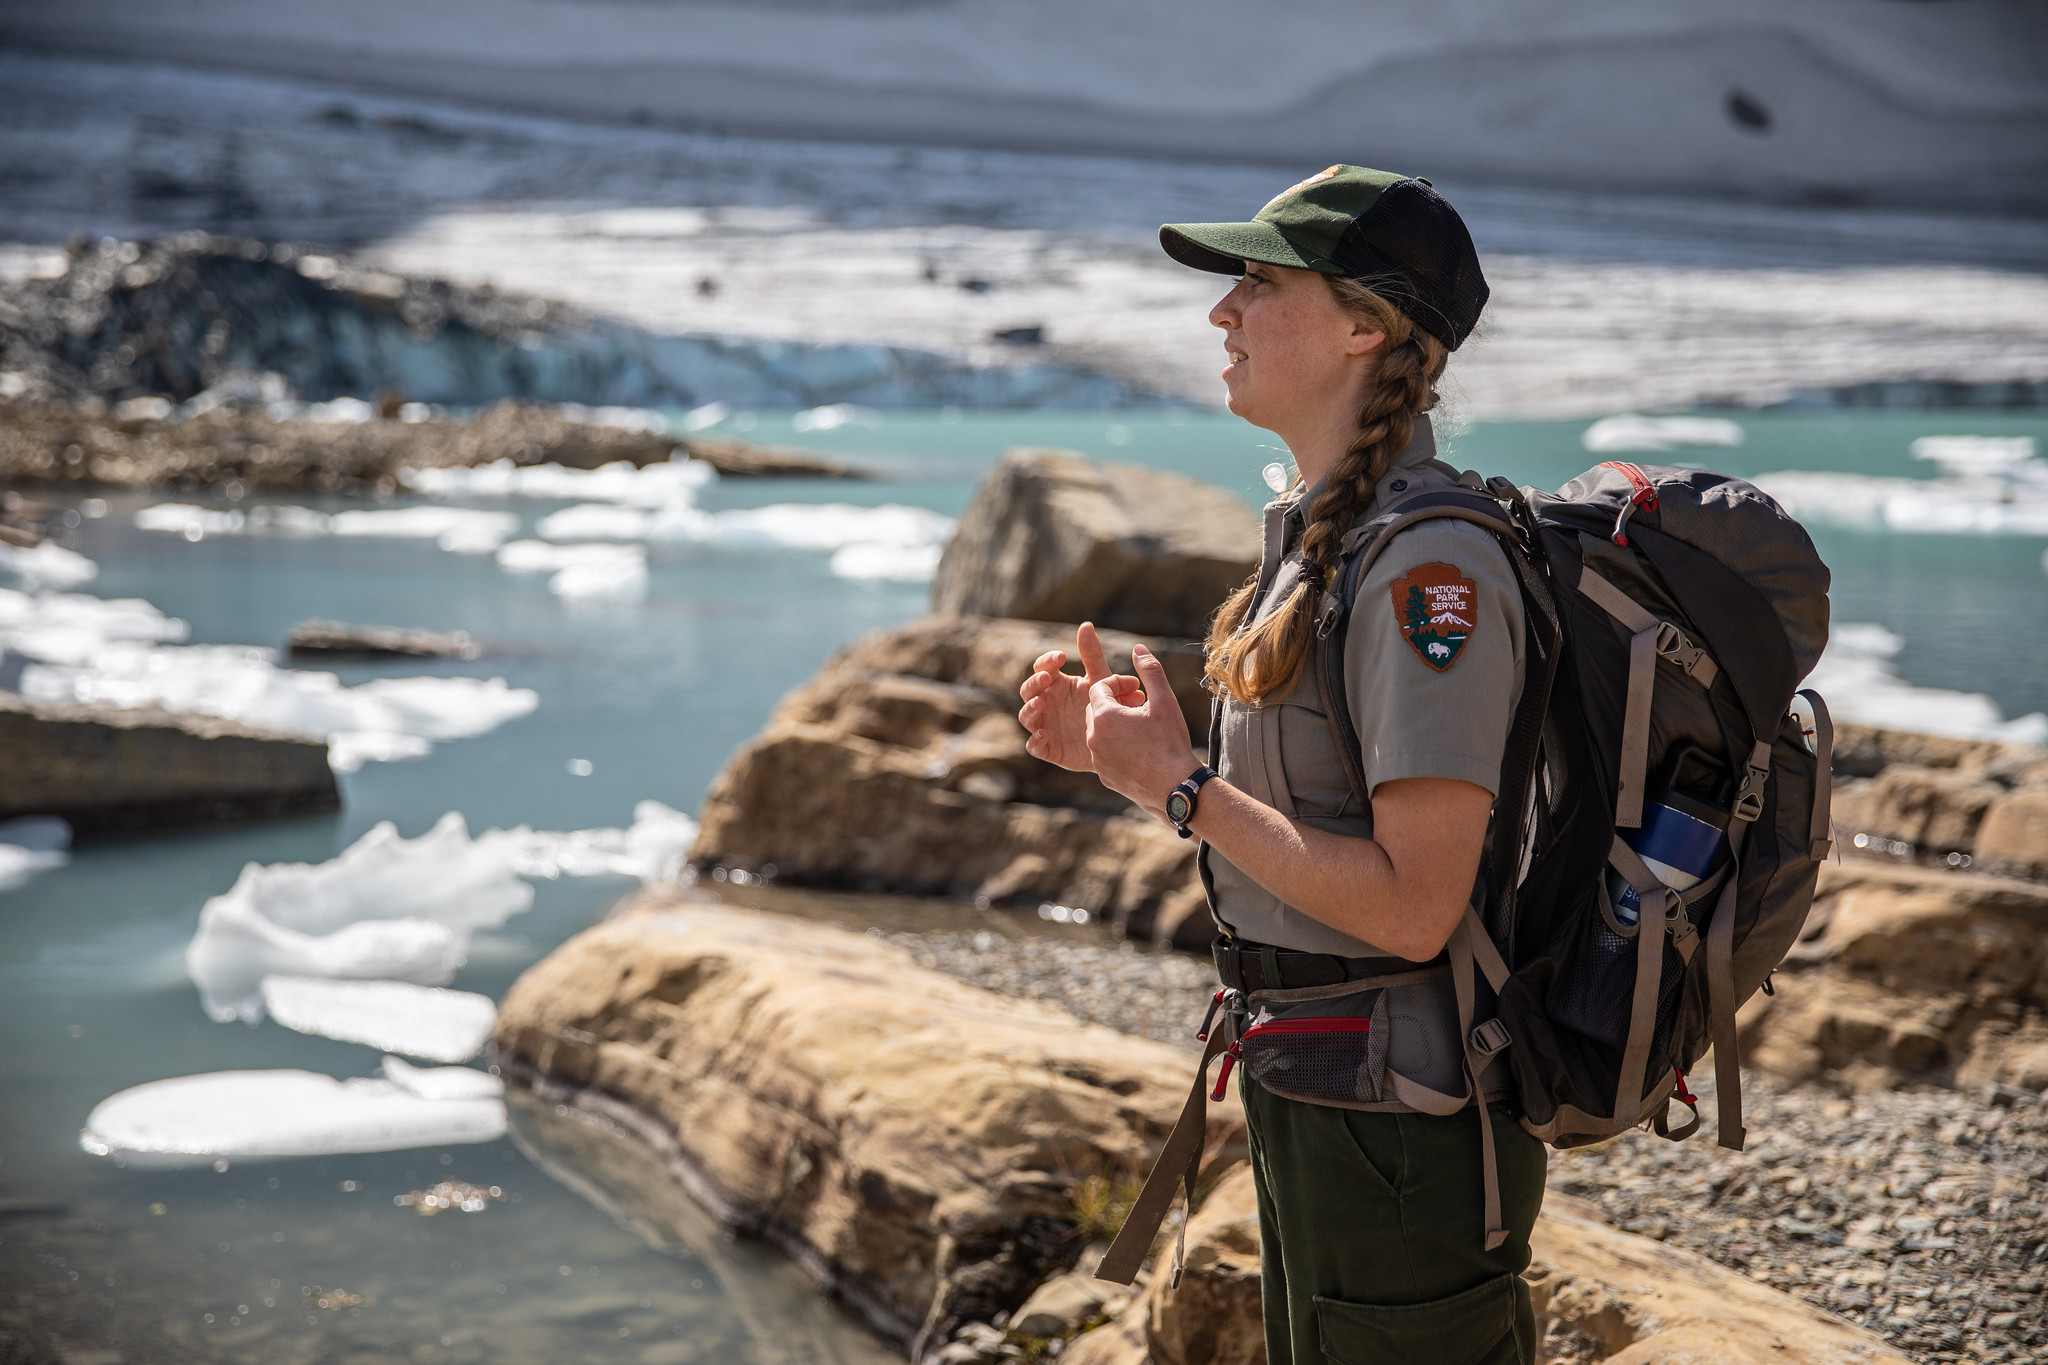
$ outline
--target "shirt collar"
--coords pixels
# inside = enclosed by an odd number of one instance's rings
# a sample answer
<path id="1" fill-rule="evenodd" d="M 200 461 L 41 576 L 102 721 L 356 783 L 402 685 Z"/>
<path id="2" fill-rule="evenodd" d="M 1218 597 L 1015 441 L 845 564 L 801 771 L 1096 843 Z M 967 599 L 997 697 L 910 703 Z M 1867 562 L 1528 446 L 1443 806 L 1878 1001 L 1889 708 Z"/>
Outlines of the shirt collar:
<path id="1" fill-rule="evenodd" d="M 1389 462 L 1389 470 L 1414 467 L 1433 460 L 1436 456 L 1432 419 L 1428 413 L 1416 414 L 1408 443 Z M 1265 505 L 1264 511 L 1280 510 L 1291 531 L 1305 524 L 1306 510 L 1328 482 L 1328 470 L 1314 482 L 1303 489 L 1281 495 Z"/>

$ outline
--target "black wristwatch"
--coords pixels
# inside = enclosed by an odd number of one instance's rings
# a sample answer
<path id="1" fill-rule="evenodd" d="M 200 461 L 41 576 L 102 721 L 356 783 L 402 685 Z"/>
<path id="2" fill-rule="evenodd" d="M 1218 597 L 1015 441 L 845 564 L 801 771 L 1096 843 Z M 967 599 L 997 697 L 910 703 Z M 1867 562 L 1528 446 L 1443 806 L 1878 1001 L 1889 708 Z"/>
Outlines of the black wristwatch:
<path id="1" fill-rule="evenodd" d="M 1194 773 L 1177 785 L 1167 798 L 1165 806 L 1167 817 L 1174 825 L 1181 838 L 1194 837 L 1187 824 L 1195 814 L 1200 786 L 1210 778 L 1217 776 L 1216 770 L 1203 763 Z"/>

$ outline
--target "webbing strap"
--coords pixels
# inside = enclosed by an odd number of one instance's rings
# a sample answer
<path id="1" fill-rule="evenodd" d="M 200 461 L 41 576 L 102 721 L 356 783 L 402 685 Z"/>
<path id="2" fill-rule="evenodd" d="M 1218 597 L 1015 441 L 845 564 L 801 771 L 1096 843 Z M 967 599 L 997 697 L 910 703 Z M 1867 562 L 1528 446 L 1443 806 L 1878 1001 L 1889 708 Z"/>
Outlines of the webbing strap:
<path id="1" fill-rule="evenodd" d="M 1477 941 L 1486 938 L 1485 930 L 1469 903 L 1449 945 L 1459 1025 L 1460 1042 L 1468 1092 L 1481 1130 L 1482 1185 L 1484 1208 L 1484 1247 L 1491 1251 L 1503 1244 L 1507 1236 L 1502 1211 L 1496 1146 L 1490 1114 L 1481 1086 L 1481 1076 L 1492 1065 L 1494 1055 L 1479 1056 L 1474 1041 L 1475 984 L 1474 973 Z"/>
<path id="2" fill-rule="evenodd" d="M 1635 933 L 1637 956 L 1631 1012 L 1612 1111 L 1615 1120 L 1633 1119 L 1644 1101 L 1643 1081 L 1656 1020 L 1669 906 L 1676 902 L 1676 894 L 1651 876 L 1652 891 L 1637 885 L 1640 910 Z M 1635 856 L 1618 837 L 1615 846 Z"/>
<path id="3" fill-rule="evenodd" d="M 1657 631 L 1654 622 L 1651 627 L 1631 637 L 1628 680 L 1618 773 L 1615 821 L 1616 828 L 1640 828 L 1647 775 L 1651 700 L 1654 685 Z"/>
<path id="4" fill-rule="evenodd" d="M 1741 880 L 1741 855 L 1750 821 L 1732 820 L 1728 836 L 1730 853 L 1726 881 L 1716 903 L 1706 938 L 1707 1015 L 1715 1062 L 1718 1144 L 1733 1150 L 1743 1149 L 1745 1135 L 1742 1123 L 1739 1043 L 1735 1026 L 1735 1006 L 1732 970 L 1732 952 L 1737 891 Z M 1753 748 L 1752 765 L 1769 764 L 1769 745 L 1759 741 Z"/>
<path id="5" fill-rule="evenodd" d="M 1832 845 L 1830 818 L 1832 779 L 1831 763 L 1834 733 L 1830 715 L 1825 703 L 1817 691 L 1802 688 L 1798 694 L 1808 700 L 1814 715 L 1814 745 L 1817 761 L 1810 829 L 1810 853 L 1816 860 L 1825 858 Z"/>
<path id="6" fill-rule="evenodd" d="M 1185 1188 L 1191 1218 L 1197 1173 L 1206 1138 L 1206 1111 L 1209 1091 L 1208 1072 L 1210 1062 L 1227 1047 L 1233 1028 L 1220 1025 L 1211 1031 L 1188 1097 L 1135 1202 L 1094 1273 L 1096 1278 L 1126 1285 L 1132 1283 L 1173 1200 L 1177 1182 Z M 1183 1265 L 1187 1217 L 1183 1219 L 1177 1232 L 1170 1285 L 1177 1288 Z"/>
<path id="7" fill-rule="evenodd" d="M 1581 594 L 1601 607 L 1633 635 L 1647 630 L 1654 631 L 1659 623 L 1651 613 L 1588 565 L 1582 567 L 1578 587 Z"/>

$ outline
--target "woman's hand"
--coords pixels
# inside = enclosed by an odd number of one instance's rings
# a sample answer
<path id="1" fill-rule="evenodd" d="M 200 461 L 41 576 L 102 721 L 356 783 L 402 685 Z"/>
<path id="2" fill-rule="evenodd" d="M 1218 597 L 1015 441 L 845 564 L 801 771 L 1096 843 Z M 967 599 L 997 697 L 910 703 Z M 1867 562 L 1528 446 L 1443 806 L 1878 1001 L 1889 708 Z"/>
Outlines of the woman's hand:
<path id="1" fill-rule="evenodd" d="M 1138 676 L 1121 675 L 1106 677 L 1088 686 L 1085 725 L 1087 749 L 1100 782 L 1164 821 L 1166 797 L 1194 769 L 1192 742 L 1186 720 L 1168 682 L 1163 665 L 1143 644 L 1133 646 L 1133 660 Z"/>
<path id="2" fill-rule="evenodd" d="M 1075 639 L 1084 670 L 1082 677 L 1062 671 L 1067 656 L 1065 651 L 1049 651 L 1035 660 L 1032 672 L 1018 689 L 1024 701 L 1017 718 L 1030 734 L 1025 747 L 1028 754 L 1071 771 L 1093 773 L 1096 767 L 1087 747 L 1086 715 L 1091 687 L 1112 678 L 1099 637 L 1091 623 L 1081 623 Z M 1135 691 L 1138 679 L 1120 674 L 1121 684 Z"/>

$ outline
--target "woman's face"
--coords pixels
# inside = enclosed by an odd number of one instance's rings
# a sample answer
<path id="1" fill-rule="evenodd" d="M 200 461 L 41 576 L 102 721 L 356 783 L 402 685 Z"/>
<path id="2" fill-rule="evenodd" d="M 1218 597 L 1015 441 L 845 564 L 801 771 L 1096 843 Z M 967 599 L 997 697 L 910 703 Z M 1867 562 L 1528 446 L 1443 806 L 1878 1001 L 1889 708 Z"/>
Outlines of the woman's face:
<path id="1" fill-rule="evenodd" d="M 1229 411 L 1247 421 L 1285 435 L 1283 428 L 1319 419 L 1323 409 L 1334 406 L 1355 413 L 1357 394 L 1367 370 L 1358 360 L 1384 340 L 1384 334 L 1344 310 L 1316 271 L 1245 261 L 1243 277 L 1210 311 L 1209 320 L 1223 330 L 1228 363 L 1222 372 Z"/>

